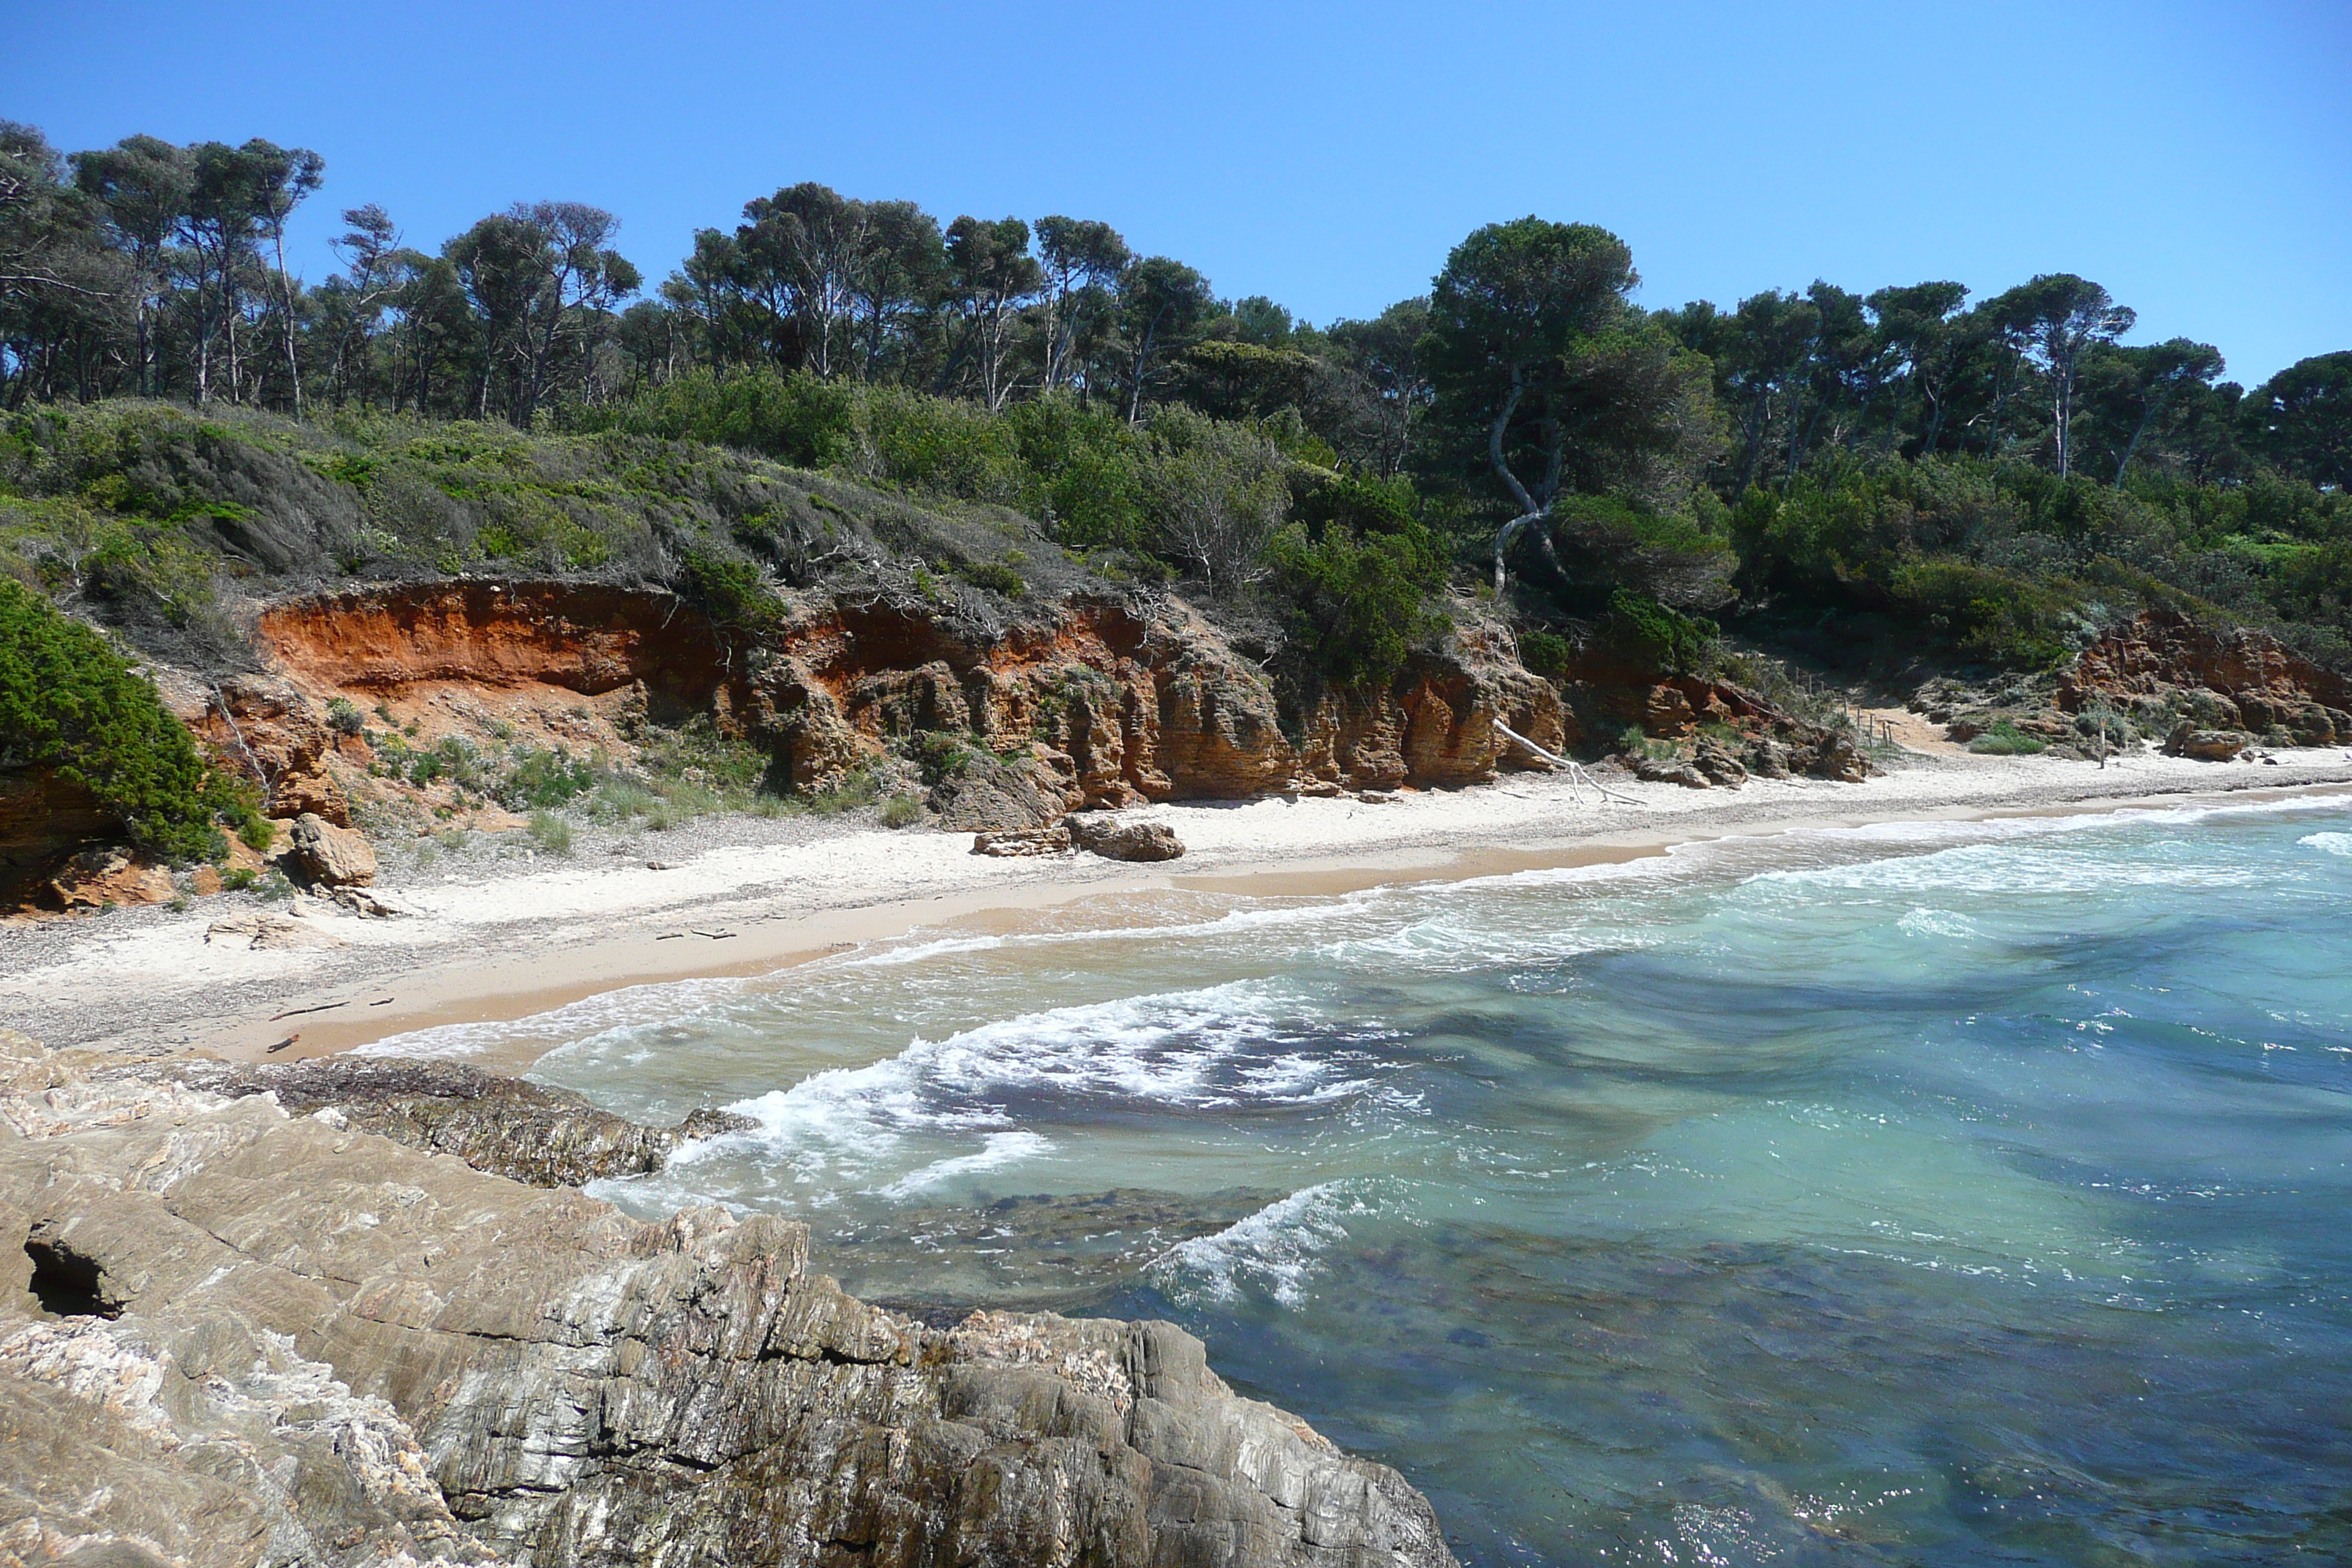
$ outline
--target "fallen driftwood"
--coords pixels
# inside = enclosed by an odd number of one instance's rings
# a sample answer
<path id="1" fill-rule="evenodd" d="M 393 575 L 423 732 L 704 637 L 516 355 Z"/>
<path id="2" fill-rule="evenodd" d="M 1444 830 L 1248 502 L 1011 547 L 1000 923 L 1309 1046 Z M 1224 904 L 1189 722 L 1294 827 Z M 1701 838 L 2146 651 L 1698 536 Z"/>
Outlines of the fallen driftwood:
<path id="1" fill-rule="evenodd" d="M 1493 729 L 1533 755 L 1569 773 L 1575 798 L 1581 805 L 1582 790 L 1588 784 L 1604 800 L 1636 805 L 1645 804 L 1637 798 L 1610 791 L 1579 763 L 1543 748 L 1496 720 L 1493 721 Z"/>

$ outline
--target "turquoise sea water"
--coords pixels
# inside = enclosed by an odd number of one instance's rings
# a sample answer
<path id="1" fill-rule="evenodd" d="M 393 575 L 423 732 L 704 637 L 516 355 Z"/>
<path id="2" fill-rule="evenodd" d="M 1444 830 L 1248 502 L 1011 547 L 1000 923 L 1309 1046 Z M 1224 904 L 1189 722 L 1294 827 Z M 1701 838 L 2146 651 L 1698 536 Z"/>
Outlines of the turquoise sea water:
<path id="1" fill-rule="evenodd" d="M 651 1178 L 600 1189 L 641 1213 L 709 1199 L 809 1219 L 820 1263 L 861 1292 L 921 1310 L 1007 1301 L 1178 1321 L 1203 1337 L 1226 1379 L 1406 1472 L 1471 1563 L 2263 1563 L 2352 1561 L 2352 811 L 2328 805 L 1907 826 L 1720 843 L 1630 864 L 1292 900 L 1178 894 L 1143 904 L 1074 906 L 1017 936 L 918 936 L 759 981 L 636 988 L 502 1030 L 444 1031 L 415 1044 L 457 1049 L 499 1033 L 562 1041 L 534 1074 L 639 1116 L 728 1102 L 761 1121 Z"/>

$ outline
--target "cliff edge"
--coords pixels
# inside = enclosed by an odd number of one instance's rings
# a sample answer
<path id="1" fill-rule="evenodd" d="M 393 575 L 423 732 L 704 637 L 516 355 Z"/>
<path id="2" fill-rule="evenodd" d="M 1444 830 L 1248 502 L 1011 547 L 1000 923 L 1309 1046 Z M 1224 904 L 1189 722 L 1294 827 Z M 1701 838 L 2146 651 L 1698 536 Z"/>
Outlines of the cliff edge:
<path id="1" fill-rule="evenodd" d="M 229 1100 L 184 1085 L 96 1076 L 99 1062 L 0 1036 L 0 1561 L 119 1565 L 416 1563 L 1208 1565 L 1451 1565 L 1429 1504 L 1391 1469 L 1345 1455 L 1292 1415 L 1236 1395 L 1207 1367 L 1201 1342 L 1171 1325 L 981 1312 L 940 1331 L 868 1307 L 808 1270 L 808 1233 L 797 1223 L 698 1207 L 648 1225 L 570 1189 L 532 1188 L 353 1129 L 334 1107 L 298 1119 L 266 1094 Z"/>

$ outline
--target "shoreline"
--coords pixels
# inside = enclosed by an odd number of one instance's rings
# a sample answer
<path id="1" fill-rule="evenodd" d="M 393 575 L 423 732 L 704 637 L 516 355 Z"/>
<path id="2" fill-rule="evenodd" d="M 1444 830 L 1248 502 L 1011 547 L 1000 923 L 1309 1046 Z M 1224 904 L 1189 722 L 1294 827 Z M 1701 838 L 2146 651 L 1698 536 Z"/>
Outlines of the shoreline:
<path id="1" fill-rule="evenodd" d="M 1076 854 L 1003 861 L 970 854 L 968 836 L 841 828 L 778 846 L 723 846 L 679 864 L 541 864 L 431 888 L 378 887 L 385 900 L 414 913 L 364 921 L 311 899 L 280 910 L 312 946 L 254 951 L 216 934 L 219 921 L 264 908 L 257 900 L 215 899 L 193 910 L 77 921 L 62 936 L 0 938 L 0 1020 L 46 1043 L 142 1055 L 196 1053 L 235 1060 L 289 1060 L 349 1050 L 424 1028 L 516 1020 L 633 985 L 779 973 L 820 956 L 924 929 L 1014 931 L 1060 905 L 1172 891 L 1238 897 L 1334 897 L 1368 888 L 1636 859 L 1701 841 L 1910 821 L 1989 820 L 2352 793 L 2352 756 L 2332 750 L 2283 753 L 2280 767 L 2189 762 L 2147 753 L 2095 763 L 1911 753 L 1864 784 L 1757 780 L 1737 792 L 1618 784 L 1643 805 L 1591 806 L 1560 774 L 1508 773 L 1495 784 L 1410 795 L 1390 805 L 1300 796 L 1152 805 L 1131 815 L 1169 823 L 1189 847 L 1185 858 L 1142 868 Z M 520 1049 L 470 1058 L 490 1071 L 522 1072 L 539 1052 Z"/>

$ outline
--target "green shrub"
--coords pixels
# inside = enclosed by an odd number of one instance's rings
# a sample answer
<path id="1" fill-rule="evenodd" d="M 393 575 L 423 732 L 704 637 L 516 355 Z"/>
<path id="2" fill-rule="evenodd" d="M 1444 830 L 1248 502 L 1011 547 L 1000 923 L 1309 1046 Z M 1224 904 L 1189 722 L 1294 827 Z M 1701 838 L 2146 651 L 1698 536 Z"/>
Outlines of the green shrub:
<path id="1" fill-rule="evenodd" d="M 102 807 L 121 820 L 132 844 L 178 862 L 218 858 L 224 848 L 214 817 L 239 804 L 242 792 L 203 760 L 186 730 L 163 705 L 151 680 L 139 674 L 97 633 L 66 617 L 36 594 L 13 582 L 0 581 L 0 767 L 49 767 L 89 791 Z"/>
<path id="2" fill-rule="evenodd" d="M 2047 668 L 2063 660 L 2074 651 L 2061 631 L 2074 596 L 2008 572 L 1951 558 L 1938 558 L 1906 565 L 1895 572 L 1889 586 L 1899 614 L 1922 631 L 1960 651 L 2000 665 L 2032 668 Z"/>
<path id="3" fill-rule="evenodd" d="M 876 385 L 864 388 L 856 404 L 856 468 L 865 476 L 919 492 L 1001 504 L 1018 503 L 1028 479 L 1014 430 L 1003 418 L 967 400 L 933 396 L 897 387 Z"/>
<path id="4" fill-rule="evenodd" d="M 817 815 L 831 816 L 859 808 L 872 804 L 879 795 L 878 785 L 870 770 L 861 768 L 848 773 L 829 787 L 808 797 L 807 808 Z"/>
<path id="5" fill-rule="evenodd" d="M 589 761 L 574 757 L 562 745 L 551 749 L 525 747 L 515 750 L 505 773 L 493 792 L 500 805 L 512 811 L 559 806 L 595 787 L 597 770 Z"/>
<path id="6" fill-rule="evenodd" d="M 1318 539 L 1302 523 L 1293 523 L 1276 532 L 1267 548 L 1274 590 L 1282 597 L 1296 641 L 1310 651 L 1323 672 L 1340 684 L 1383 682 L 1395 674 L 1418 642 L 1443 623 L 1429 606 L 1430 596 L 1444 581 L 1444 563 L 1433 537 L 1407 517 L 1394 531 L 1360 534 L 1340 526 L 1327 527 Z"/>
<path id="7" fill-rule="evenodd" d="M 845 461 L 855 450 L 856 393 L 848 384 L 824 382 L 803 371 L 783 374 L 762 371 L 722 375 L 708 371 L 690 371 L 624 404 L 577 410 L 573 417 L 582 428 L 706 443 L 757 453 L 803 468 L 824 468 Z"/>
<path id="8" fill-rule="evenodd" d="M 224 890 L 233 892 L 248 890 L 254 887 L 258 879 L 258 874 L 253 868 L 231 868 L 222 874 L 221 884 Z"/>
<path id="9" fill-rule="evenodd" d="M 2000 720 L 1969 742 L 1968 749 L 1973 753 L 2001 756 L 2038 754 L 2047 749 L 2045 742 L 2018 730 L 2011 721 Z"/>
<path id="10" fill-rule="evenodd" d="M 1521 662 L 1531 672 L 1556 680 L 1565 678 L 1573 653 L 1573 646 L 1565 637 L 1538 629 L 1521 632 L 1517 637 Z"/>
<path id="11" fill-rule="evenodd" d="M 908 738 L 905 748 L 926 785 L 935 786 L 950 778 L 961 777 L 968 773 L 974 756 L 964 736 L 940 731 L 921 731 Z"/>
<path id="12" fill-rule="evenodd" d="M 328 726 L 340 734 L 355 737 L 363 732 L 365 721 L 364 716 L 360 709 L 347 699 L 338 696 L 329 701 L 326 711 Z"/>
<path id="13" fill-rule="evenodd" d="M 528 832 L 539 847 L 553 855 L 567 856 L 572 853 L 573 841 L 572 827 L 563 819 L 549 812 L 540 810 L 530 816 Z"/>
<path id="14" fill-rule="evenodd" d="M 993 591 L 1009 597 L 1020 597 L 1026 590 L 1026 584 L 1020 574 L 1010 565 L 998 562 L 982 561 L 964 563 L 954 568 L 957 574 L 974 585 Z"/>
<path id="15" fill-rule="evenodd" d="M 757 564 L 745 557 L 724 554 L 697 546 L 687 549 L 677 573 L 680 595 L 703 610 L 716 625 L 757 632 L 773 626 L 782 616 L 782 607 Z"/>
<path id="16" fill-rule="evenodd" d="M 257 852 L 267 852 L 276 843 L 276 825 L 250 805 L 241 805 L 232 809 L 229 815 L 236 828 L 236 837 L 248 847 Z"/>
<path id="17" fill-rule="evenodd" d="M 881 823 L 886 828 L 899 829 L 914 825 L 921 819 L 923 809 L 920 798 L 912 795 L 903 794 L 893 796 L 883 805 L 880 815 Z"/>
<path id="18" fill-rule="evenodd" d="M 1612 591 L 1602 632 L 1612 644 L 1657 670 L 1678 674 L 1692 673 L 1703 668 L 1710 657 L 1720 629 L 1711 620 L 1684 615 L 1646 595 L 1622 587 Z"/>

